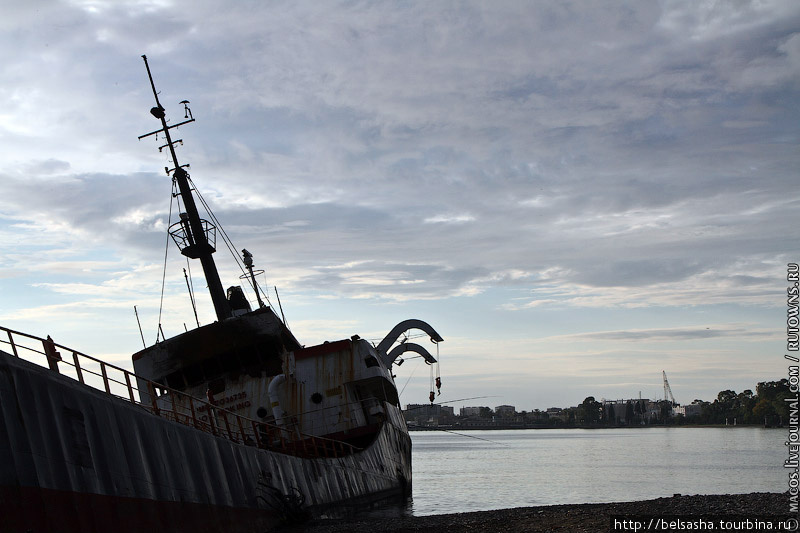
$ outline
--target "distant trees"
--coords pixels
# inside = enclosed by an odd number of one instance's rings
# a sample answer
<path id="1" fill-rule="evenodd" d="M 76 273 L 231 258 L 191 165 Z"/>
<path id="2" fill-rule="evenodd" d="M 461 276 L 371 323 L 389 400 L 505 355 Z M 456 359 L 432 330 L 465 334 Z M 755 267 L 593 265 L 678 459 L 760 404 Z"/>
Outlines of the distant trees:
<path id="1" fill-rule="evenodd" d="M 789 384 L 787 379 L 783 379 L 777 382 L 761 382 L 757 384 L 752 413 L 758 424 L 762 422 L 766 425 L 777 425 L 785 423 L 788 418 L 789 405 L 784 399 L 796 397 L 789 389 Z"/>
<path id="2" fill-rule="evenodd" d="M 759 382 L 754 393 L 750 388 L 738 393 L 730 389 L 720 391 L 714 401 L 709 403 L 695 400 L 693 405 L 702 405 L 699 415 L 685 416 L 681 415 L 673 416 L 673 406 L 671 402 L 662 400 L 649 407 L 655 411 L 648 411 L 648 405 L 642 400 L 629 400 L 624 405 L 624 411 L 621 403 L 603 405 L 592 396 L 587 397 L 579 406 L 568 409 L 567 424 L 577 426 L 596 426 L 600 424 L 610 426 L 623 425 L 664 424 L 755 424 L 778 425 L 787 423 L 789 409 L 785 398 L 794 398 L 795 394 L 790 392 L 787 378 L 777 381 Z"/>
<path id="3" fill-rule="evenodd" d="M 708 424 L 755 424 L 778 425 L 786 422 L 788 414 L 788 407 L 784 399 L 794 396 L 789 390 L 788 379 L 783 379 L 779 381 L 758 382 L 755 395 L 752 390 L 747 389 L 738 394 L 732 390 L 720 391 L 715 401 L 703 407 L 697 422 Z"/>
<path id="4" fill-rule="evenodd" d="M 609 404 L 608 406 L 607 413 L 607 423 L 610 425 L 616 424 L 617 421 L 615 409 L 613 404 Z"/>
<path id="5" fill-rule="evenodd" d="M 785 399 L 797 397 L 789 389 L 788 378 L 777 381 L 758 382 L 754 393 L 750 388 L 738 393 L 730 389 L 720 391 L 712 403 L 696 400 L 686 407 L 687 416 L 676 414 L 672 403 L 666 400 L 648 401 L 641 399 L 601 403 L 592 396 L 588 396 L 576 407 L 555 410 L 551 413 L 535 409 L 530 412 L 509 413 L 515 416 L 510 417 L 502 412 L 497 413 L 488 407 L 480 407 L 478 417 L 485 421 L 484 425 L 510 423 L 533 427 L 593 427 L 627 425 L 634 426 L 653 424 L 678 425 L 691 424 L 756 424 L 779 425 L 788 423 L 789 404 Z"/>
<path id="6" fill-rule="evenodd" d="M 595 400 L 594 396 L 589 396 L 577 407 L 576 414 L 576 421 L 583 424 L 591 425 L 595 424 L 603 418 L 603 407 L 601 403 Z"/>

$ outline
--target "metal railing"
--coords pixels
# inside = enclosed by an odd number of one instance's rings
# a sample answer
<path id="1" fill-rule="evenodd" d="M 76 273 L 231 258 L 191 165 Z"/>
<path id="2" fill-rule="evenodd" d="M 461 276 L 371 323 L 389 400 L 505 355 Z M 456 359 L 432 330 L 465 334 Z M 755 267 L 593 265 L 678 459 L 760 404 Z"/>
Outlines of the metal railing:
<path id="1" fill-rule="evenodd" d="M 13 356 L 37 364 L 44 359 L 50 370 L 73 379 L 83 384 L 143 408 L 155 416 L 180 423 L 214 435 L 226 438 L 232 442 L 302 457 L 339 457 L 353 453 L 360 449 L 344 442 L 301 433 L 297 430 L 253 420 L 182 392 L 140 377 L 129 371 L 54 342 L 49 336 L 44 339 L 0 326 L 0 348 L 7 346 Z M 142 394 L 138 387 L 142 382 L 148 389 Z M 208 416 L 200 417 L 199 412 L 207 412 Z M 144 402 L 136 398 L 147 398 Z"/>

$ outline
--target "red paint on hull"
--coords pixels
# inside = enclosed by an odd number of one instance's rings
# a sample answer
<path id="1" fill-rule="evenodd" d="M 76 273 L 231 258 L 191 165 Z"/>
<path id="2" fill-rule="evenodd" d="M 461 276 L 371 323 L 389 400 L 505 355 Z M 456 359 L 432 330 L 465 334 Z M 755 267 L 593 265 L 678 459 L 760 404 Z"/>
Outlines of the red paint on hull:
<path id="1" fill-rule="evenodd" d="M 129 498 L 27 487 L 0 487 L 0 533 L 50 532 L 69 533 L 92 533 L 165 532 L 218 533 L 222 531 L 227 533 L 265 531 L 277 524 L 277 518 L 271 511 L 246 508 L 238 508 L 169 501 L 160 501 L 138 498 Z"/>

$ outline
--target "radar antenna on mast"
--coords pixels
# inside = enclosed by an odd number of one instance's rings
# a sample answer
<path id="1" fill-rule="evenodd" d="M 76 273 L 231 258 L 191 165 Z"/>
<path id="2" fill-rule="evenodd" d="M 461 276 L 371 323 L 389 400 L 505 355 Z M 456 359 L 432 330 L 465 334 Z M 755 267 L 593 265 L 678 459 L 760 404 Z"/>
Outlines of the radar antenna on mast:
<path id="1" fill-rule="evenodd" d="M 248 273 L 240 276 L 240 279 L 250 279 L 253 288 L 260 308 L 265 308 L 266 306 L 262 300 L 256 277 L 258 275 L 262 275 L 266 272 L 263 270 L 254 270 L 253 255 L 246 249 L 242 249 L 243 261 Z"/>

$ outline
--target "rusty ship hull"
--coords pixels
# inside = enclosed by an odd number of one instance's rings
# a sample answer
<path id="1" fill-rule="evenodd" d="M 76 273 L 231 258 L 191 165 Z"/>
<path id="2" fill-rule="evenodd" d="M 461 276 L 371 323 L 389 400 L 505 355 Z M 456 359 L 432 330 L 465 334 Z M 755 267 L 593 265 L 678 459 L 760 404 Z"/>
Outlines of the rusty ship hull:
<path id="1" fill-rule="evenodd" d="M 363 449 L 330 457 L 283 453 L 244 444 L 155 414 L 144 406 L 95 388 L 5 352 L 0 352 L 0 455 L 0 531 L 57 531 L 61 532 L 112 531 L 263 531 L 278 524 L 289 510 L 280 495 L 294 495 L 303 500 L 302 508 L 317 512 L 330 507 L 401 495 L 411 489 L 411 442 L 399 409 L 389 409 L 370 443 Z"/>

